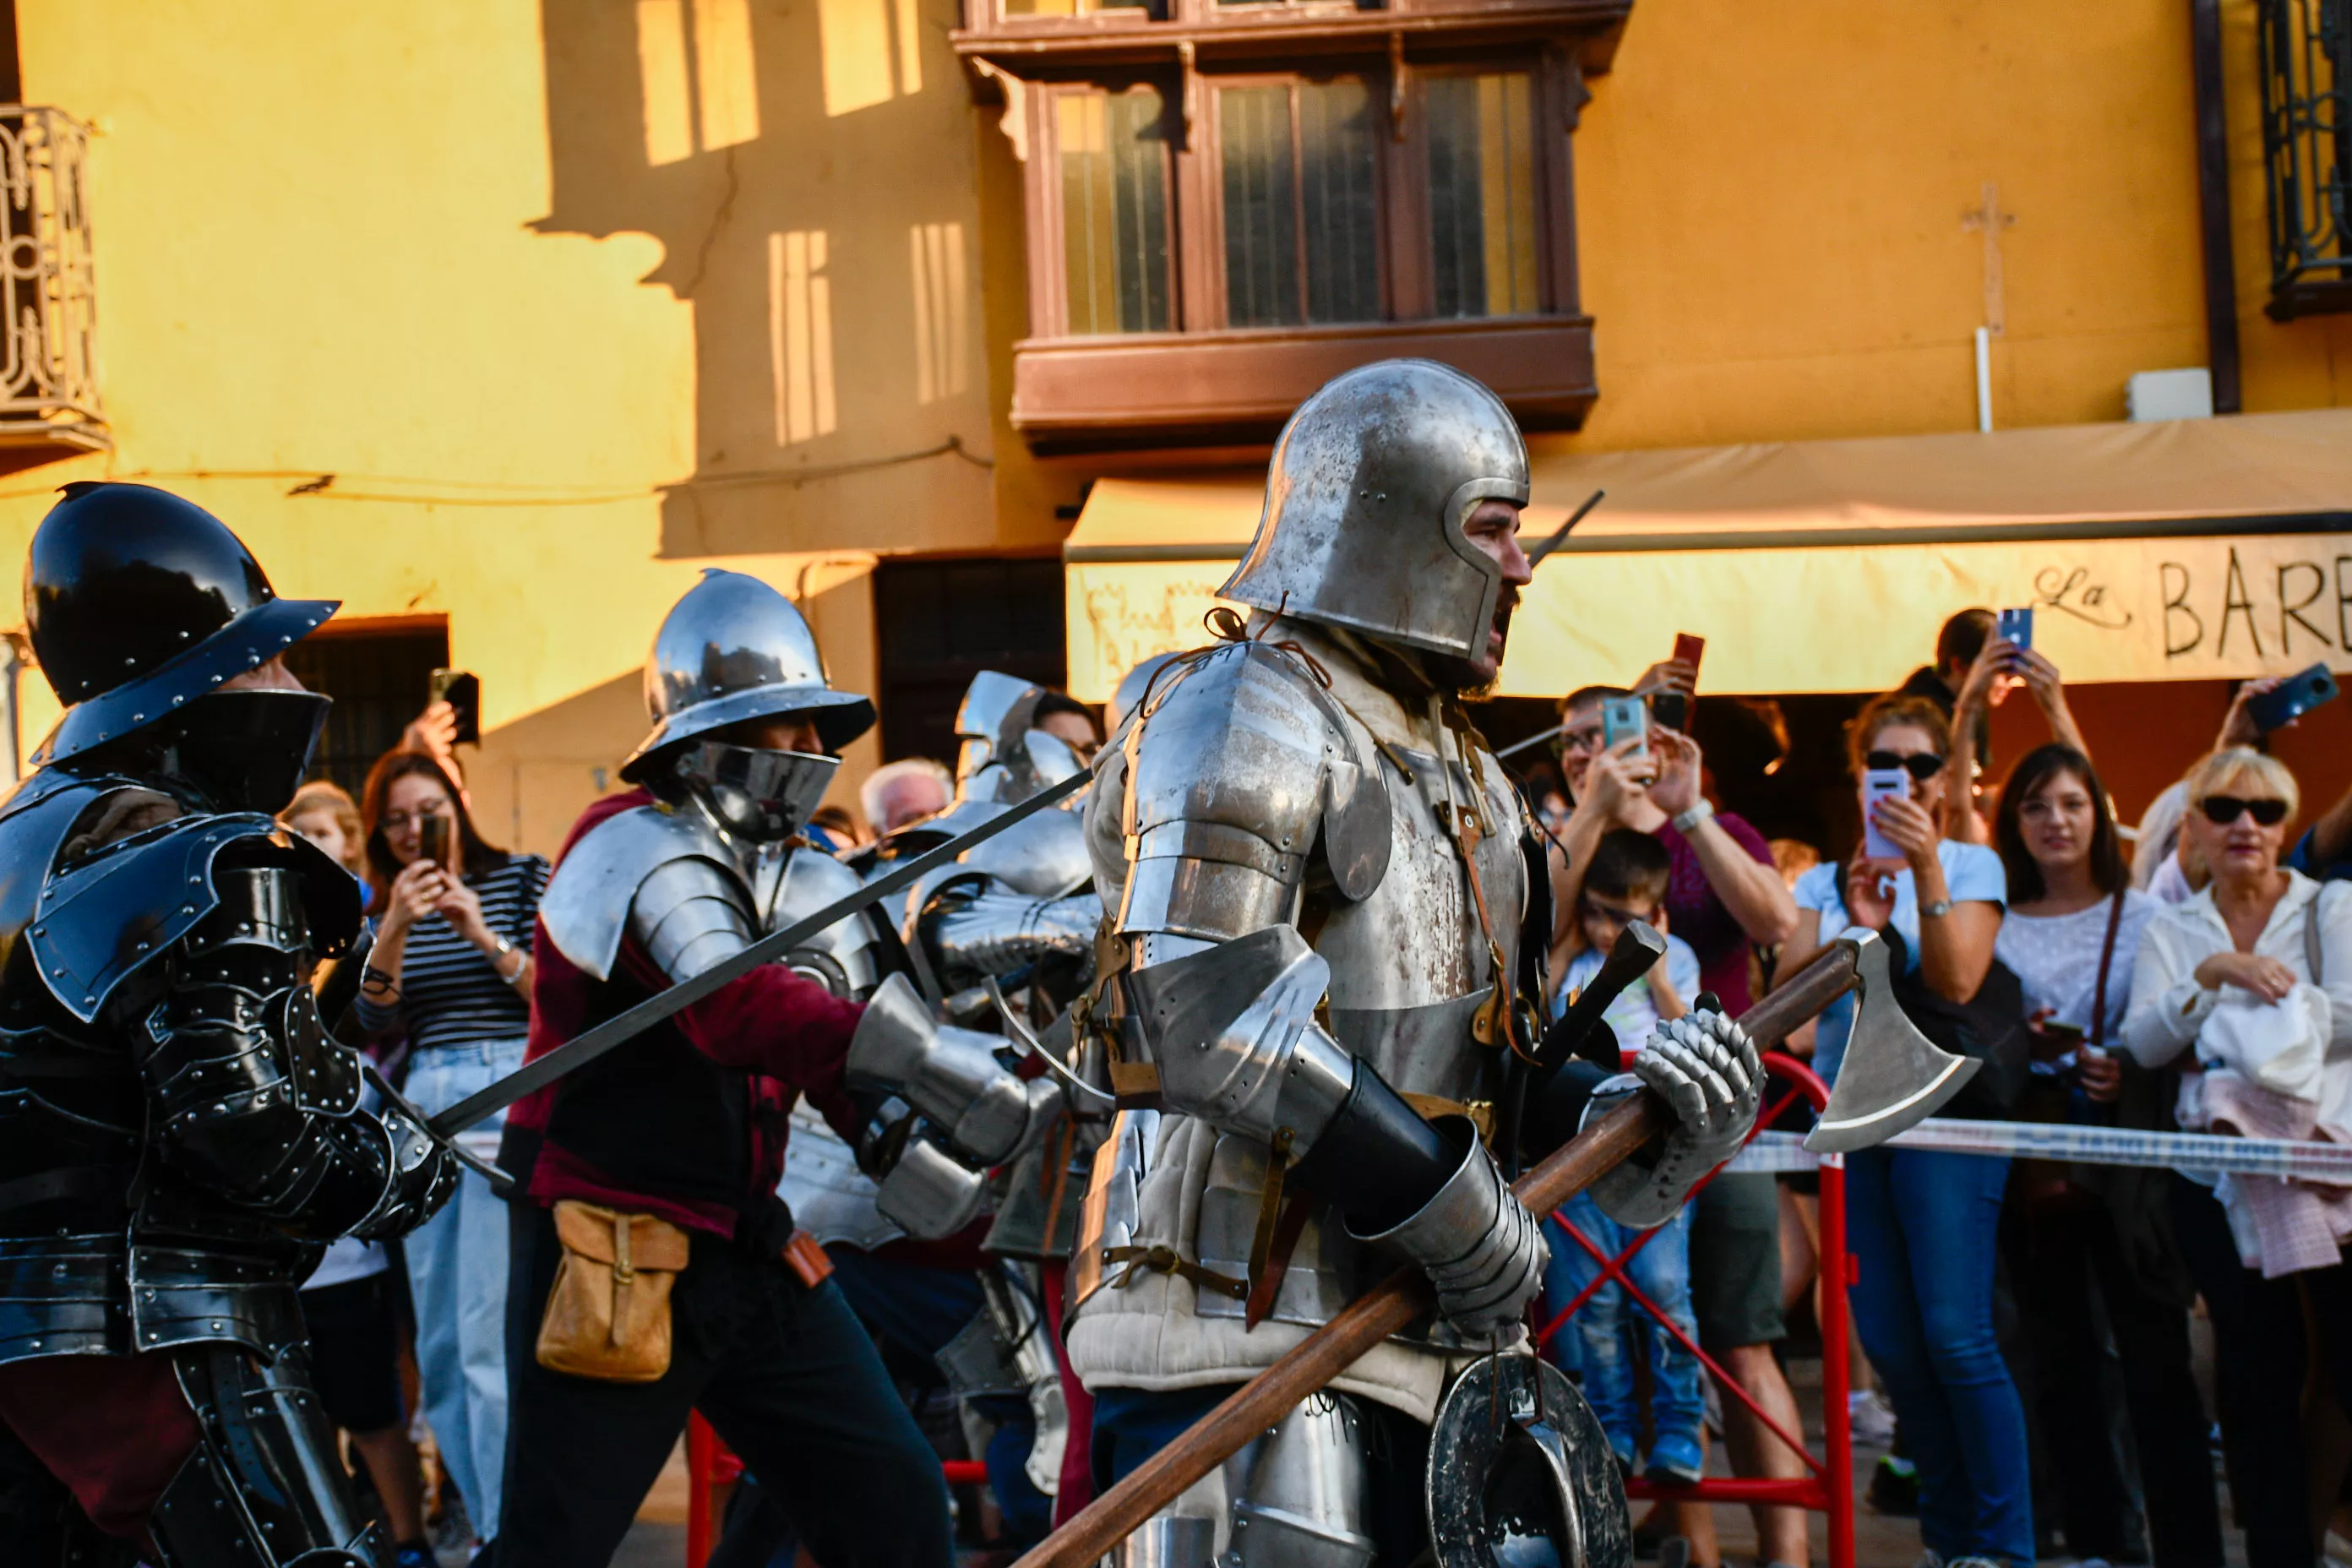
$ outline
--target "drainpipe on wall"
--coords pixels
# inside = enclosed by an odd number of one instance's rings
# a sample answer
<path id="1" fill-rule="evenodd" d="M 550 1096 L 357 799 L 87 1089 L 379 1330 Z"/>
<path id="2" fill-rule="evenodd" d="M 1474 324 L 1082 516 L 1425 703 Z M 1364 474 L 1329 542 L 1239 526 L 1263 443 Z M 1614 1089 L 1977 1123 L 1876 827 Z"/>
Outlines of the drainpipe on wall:
<path id="1" fill-rule="evenodd" d="M 0 731 L 5 731 L 5 746 L 0 746 L 0 767 L 5 769 L 5 784 L 11 787 L 21 779 L 18 696 L 21 675 L 26 663 L 15 637 L 0 637 Z"/>
<path id="2" fill-rule="evenodd" d="M 2240 351 L 2229 188 L 2220 0 L 2189 0 L 2198 171 L 2200 243 L 2204 282 L 2204 300 L 2213 411 L 2216 415 L 2235 414 L 2242 410 Z"/>

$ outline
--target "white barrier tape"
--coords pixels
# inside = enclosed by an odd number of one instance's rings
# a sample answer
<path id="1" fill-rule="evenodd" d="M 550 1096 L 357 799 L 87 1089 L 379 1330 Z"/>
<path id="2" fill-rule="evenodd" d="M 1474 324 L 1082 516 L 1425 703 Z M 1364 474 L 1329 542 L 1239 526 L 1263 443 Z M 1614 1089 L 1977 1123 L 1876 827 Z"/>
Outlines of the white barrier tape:
<path id="1" fill-rule="evenodd" d="M 2190 1175 L 2228 1173 L 2299 1178 L 2352 1186 L 2352 1145 L 2282 1140 L 2263 1140 L 2189 1133 L 2164 1133 L 2080 1125 L 1930 1119 L 1891 1141 L 1891 1147 L 1997 1156 L 2021 1156 L 2079 1163 L 2169 1168 Z M 1802 1149 L 1801 1134 L 1769 1131 L 1759 1134 L 1727 1168 L 1733 1171 L 1791 1172 L 1815 1169 L 1819 1158 Z"/>

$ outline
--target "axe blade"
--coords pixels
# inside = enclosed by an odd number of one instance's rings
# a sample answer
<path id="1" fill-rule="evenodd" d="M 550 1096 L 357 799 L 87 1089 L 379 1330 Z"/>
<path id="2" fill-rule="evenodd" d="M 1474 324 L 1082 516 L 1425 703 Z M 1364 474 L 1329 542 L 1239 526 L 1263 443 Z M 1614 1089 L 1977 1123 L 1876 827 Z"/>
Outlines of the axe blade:
<path id="1" fill-rule="evenodd" d="M 1857 1004 L 1848 1045 L 1830 1100 L 1803 1146 L 1815 1153 L 1844 1153 L 1883 1143 L 1933 1114 L 1958 1094 L 1982 1065 L 1978 1059 L 1944 1051 L 1925 1037 L 1902 1010 L 1892 993 L 1885 944 L 1875 933 L 1857 927 L 1838 939 L 1854 951 Z"/>

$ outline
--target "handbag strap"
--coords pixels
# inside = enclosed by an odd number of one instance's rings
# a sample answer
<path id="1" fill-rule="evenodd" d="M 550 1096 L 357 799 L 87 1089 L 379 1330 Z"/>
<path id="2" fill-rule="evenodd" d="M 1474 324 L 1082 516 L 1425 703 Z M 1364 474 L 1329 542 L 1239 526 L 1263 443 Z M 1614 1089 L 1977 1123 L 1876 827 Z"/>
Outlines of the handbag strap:
<path id="1" fill-rule="evenodd" d="M 2120 887 L 2112 897 L 2096 980 L 2090 1041 L 2093 1046 L 2103 1049 L 2106 1019 L 2105 1005 L 2110 971 L 2119 931 L 2120 919 L 2125 901 L 2125 891 Z"/>
<path id="2" fill-rule="evenodd" d="M 2323 883 L 2306 907 L 2305 936 L 2305 955 L 2311 984 L 2317 987 L 2324 984 L 2322 957 L 2323 951 L 2321 909 L 2326 884 Z"/>

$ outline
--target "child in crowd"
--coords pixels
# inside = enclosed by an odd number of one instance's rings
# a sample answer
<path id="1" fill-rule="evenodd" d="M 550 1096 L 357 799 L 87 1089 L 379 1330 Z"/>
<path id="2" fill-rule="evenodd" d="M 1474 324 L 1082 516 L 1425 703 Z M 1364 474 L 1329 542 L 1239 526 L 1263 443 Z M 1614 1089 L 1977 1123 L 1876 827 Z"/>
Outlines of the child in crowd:
<path id="1" fill-rule="evenodd" d="M 1640 1426 L 1632 1356 L 1645 1355 L 1654 1385 L 1647 1477 L 1667 1484 L 1693 1484 L 1704 1475 L 1704 1405 L 1696 1357 L 1612 1279 L 1602 1283 L 1552 1346 L 1580 1353 L 1584 1391 L 1624 1472 L 1633 1474 Z M 1624 1050 L 1641 1050 L 1658 1024 L 1685 1014 L 1700 989 L 1700 963 L 1689 945 L 1664 931 L 1671 863 L 1665 847 L 1654 835 L 1620 827 L 1601 837 L 1583 881 L 1575 924 L 1576 951 L 1566 966 L 1557 1008 L 1591 980 L 1628 921 L 1641 920 L 1664 933 L 1667 952 L 1647 976 L 1627 987 L 1603 1016 Z M 1697 1335 L 1690 1298 L 1688 1251 L 1690 1212 L 1688 1206 L 1654 1234 L 1624 1268 L 1629 1280 L 1693 1342 Z M 1601 1275 L 1599 1264 L 1556 1218 L 1546 1221 L 1551 1245 L 1546 1292 L 1555 1312 Z M 1606 1217 L 1588 1195 L 1579 1194 L 1560 1213 L 1602 1253 L 1613 1257 L 1637 1236 Z"/>

